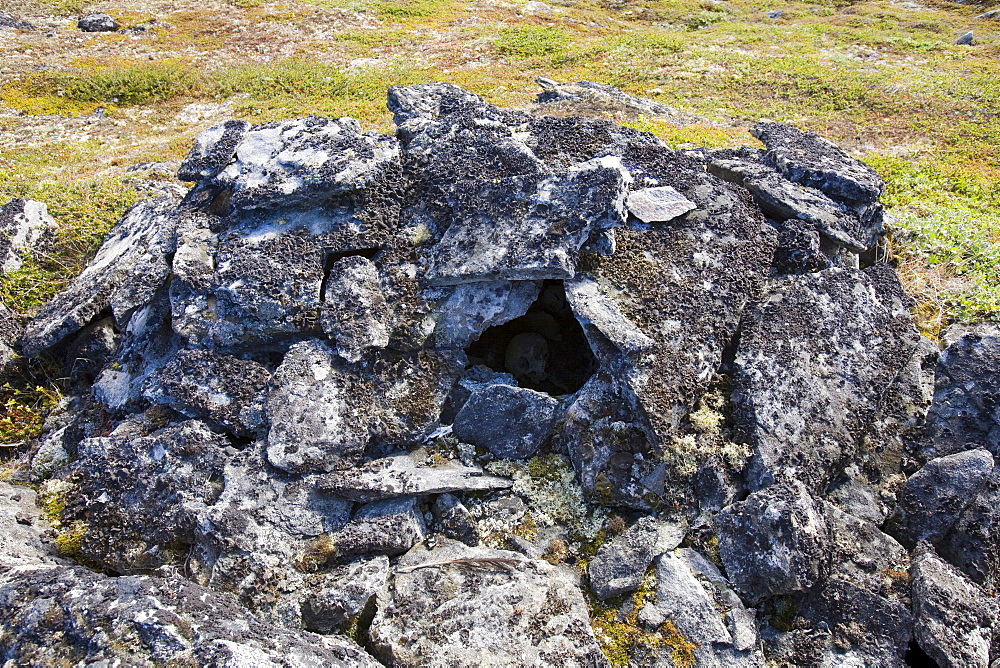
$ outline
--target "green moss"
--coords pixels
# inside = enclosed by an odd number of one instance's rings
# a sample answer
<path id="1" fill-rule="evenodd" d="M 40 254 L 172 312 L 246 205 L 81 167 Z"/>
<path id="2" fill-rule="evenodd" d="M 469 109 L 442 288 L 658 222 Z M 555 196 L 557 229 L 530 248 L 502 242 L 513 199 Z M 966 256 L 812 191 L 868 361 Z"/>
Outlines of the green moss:
<path id="1" fill-rule="evenodd" d="M 569 49 L 569 36 L 560 28 L 552 26 L 543 26 L 525 25 L 507 27 L 500 30 L 494 44 L 497 50 L 501 55 L 525 58 L 561 55 Z"/>
<path id="2" fill-rule="evenodd" d="M 671 658 L 676 668 L 693 668 L 697 663 L 694 651 L 698 646 L 689 641 L 670 619 L 660 626 L 660 634 L 663 639 L 662 642 L 672 648 L 672 654 Z"/>
<path id="3" fill-rule="evenodd" d="M 589 604 L 591 623 L 603 651 L 609 662 L 615 666 L 622 666 L 652 663 L 654 653 L 664 645 L 674 648 L 674 662 L 696 647 L 690 644 L 669 621 L 654 632 L 641 628 L 638 617 L 643 607 L 655 597 L 656 582 L 655 569 L 650 568 L 636 592 L 622 599 L 601 602 L 591 598 Z M 680 647 L 682 654 L 677 654 Z"/>
<path id="4" fill-rule="evenodd" d="M 84 561 L 85 557 L 82 553 L 82 545 L 88 526 L 85 522 L 79 521 L 74 521 L 65 529 L 57 532 L 55 539 L 56 547 L 63 556 L 79 561 Z"/>

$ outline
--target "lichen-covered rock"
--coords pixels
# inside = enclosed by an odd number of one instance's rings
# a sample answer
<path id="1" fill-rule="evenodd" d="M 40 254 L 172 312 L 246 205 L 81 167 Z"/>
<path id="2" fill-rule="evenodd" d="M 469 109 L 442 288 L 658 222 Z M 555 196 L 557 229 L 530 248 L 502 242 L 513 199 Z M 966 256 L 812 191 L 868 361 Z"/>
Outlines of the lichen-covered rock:
<path id="1" fill-rule="evenodd" d="M 369 634 L 380 659 L 394 666 L 560 665 L 564 666 L 608 666 L 589 624 L 586 606 L 573 574 L 541 560 L 529 560 L 516 553 L 485 548 L 471 548 L 460 543 L 444 540 L 431 550 L 425 543 L 415 547 L 400 560 L 387 590 L 379 595 L 379 606 Z"/>
<path id="2" fill-rule="evenodd" d="M 1000 416 L 996 408 L 1000 395 L 1000 327 L 985 324 L 961 336 L 942 353 L 936 372 L 934 398 L 927 416 L 927 441 L 922 451 L 929 458 L 976 448 L 986 448 L 996 457 L 1000 457 Z"/>
<path id="3" fill-rule="evenodd" d="M 37 493 L 29 487 L 13 485 L 5 481 L 0 481 L 0 573 L 19 567 L 31 567 L 43 564 L 54 564 L 62 562 L 51 539 L 49 523 L 41 517 L 40 508 L 36 505 Z"/>
<path id="4" fill-rule="evenodd" d="M 986 596 L 980 588 L 934 554 L 933 550 L 924 545 L 920 548 L 911 568 L 913 588 L 914 636 L 919 646 L 940 666 L 952 665 L 984 668 L 989 665 L 991 642 L 997 620 L 997 599 Z"/>
<path id="5" fill-rule="evenodd" d="M 247 121 L 229 120 L 202 131 L 196 136 L 191 150 L 176 173 L 179 180 L 200 182 L 210 179 L 215 176 L 232 162 L 238 145 L 251 126 Z"/>
<path id="6" fill-rule="evenodd" d="M 455 417 L 453 432 L 456 438 L 485 448 L 498 457 L 510 459 L 521 459 L 533 456 L 553 429 L 558 401 L 546 394 L 529 389 L 496 383 L 476 390 Z"/>
<path id="7" fill-rule="evenodd" d="M 1000 467 L 995 466 L 990 477 L 961 513 L 949 532 L 937 546 L 938 553 L 950 563 L 956 566 L 974 581 L 990 591 L 995 591 L 1000 579 Z"/>
<path id="8" fill-rule="evenodd" d="M 36 29 L 34 25 L 17 17 L 10 13 L 5 11 L 0 11 L 0 29 L 7 30 L 23 30 L 30 31 Z"/>
<path id="9" fill-rule="evenodd" d="M 915 544 L 921 541 L 936 543 L 950 530 L 961 513 L 975 497 L 978 492 L 988 481 L 994 468 L 994 460 L 988 451 L 980 449 L 966 451 L 932 460 L 908 479 L 906 484 L 899 496 L 898 512 L 908 538 Z"/>
<path id="10" fill-rule="evenodd" d="M 386 585 L 390 570 L 389 559 L 383 555 L 370 558 L 362 558 L 307 580 L 310 591 L 302 603 L 302 622 L 305 629 L 320 633 L 329 633 L 350 623 L 370 607 L 376 594 Z"/>
<path id="11" fill-rule="evenodd" d="M 367 554 L 387 554 L 393 556 L 401 554 L 426 537 L 427 531 L 423 513 L 415 496 L 403 496 L 368 503 L 358 509 L 349 522 L 330 537 L 332 548 L 331 556 L 339 558 Z"/>
<path id="12" fill-rule="evenodd" d="M 769 298 L 747 314 L 736 355 L 733 397 L 736 437 L 755 448 L 747 479 L 754 490 L 784 479 L 800 479 L 813 490 L 821 490 L 857 453 L 858 443 L 880 409 L 887 390 L 909 358 L 918 338 L 901 298 L 898 280 L 887 267 L 875 266 L 865 272 L 831 269 L 817 273 L 782 277 Z"/>
<path id="13" fill-rule="evenodd" d="M 22 327 L 13 314 L 4 304 L 0 301 L 0 378 L 4 378 L 10 369 L 14 367 L 18 357 L 15 346 L 23 331 Z"/>
<path id="14" fill-rule="evenodd" d="M 821 504 L 811 497 L 807 489 L 801 482 L 793 481 L 774 485 L 750 495 L 746 500 L 734 504 L 716 515 L 713 524 L 719 540 L 719 555 L 735 588 L 753 602 L 763 597 L 790 593 L 810 588 L 826 575 L 830 537 L 825 515 Z"/>
<path id="15" fill-rule="evenodd" d="M 258 363 L 211 351 L 181 350 L 176 353 L 144 390 L 143 395 L 154 403 L 166 405 L 189 417 L 203 420 L 238 437 L 249 437 L 261 431 L 264 426 L 264 392 L 271 375 L 266 368 Z"/>
<path id="16" fill-rule="evenodd" d="M 497 281 L 456 285 L 449 297 L 436 309 L 439 315 L 434 332 L 434 345 L 439 348 L 464 348 L 477 339 L 489 327 L 501 325 L 525 314 L 538 296 L 540 289 L 540 281 Z"/>
<path id="17" fill-rule="evenodd" d="M 380 287 L 378 271 L 374 264 L 364 256 L 349 256 L 335 261 L 326 276 L 325 291 L 322 296 L 324 304 L 320 311 L 320 321 L 323 332 L 332 337 L 335 351 L 344 359 L 350 362 L 359 362 L 369 348 L 385 348 L 389 342 L 389 328 L 391 321 L 385 297 Z"/>
<path id="18" fill-rule="evenodd" d="M 105 13 L 92 13 L 84 16 L 78 20 L 77 27 L 84 32 L 113 32 L 119 29 L 120 24 L 109 15 Z"/>
<path id="19" fill-rule="evenodd" d="M 0 275 L 9 273 L 21 267 L 22 263 L 21 253 L 31 250 L 40 250 L 39 246 L 56 227 L 55 221 L 49 216 L 46 205 L 40 202 L 21 198 L 15 198 L 0 207 Z"/>
<path id="20" fill-rule="evenodd" d="M 791 126 L 778 123 L 761 122 L 752 127 L 751 132 L 766 145 L 768 156 L 785 176 L 793 182 L 818 189 L 830 196 L 861 202 L 874 202 L 883 192 L 884 184 L 879 176 L 864 163 L 847 155 L 842 149 L 815 134 L 801 131 Z"/>
<path id="21" fill-rule="evenodd" d="M 400 454 L 368 462 L 350 470 L 337 471 L 321 476 L 319 484 L 321 490 L 358 502 L 366 502 L 407 495 L 423 496 L 451 492 L 469 492 L 508 489 L 512 484 L 509 479 L 485 474 L 481 467 L 465 465 L 453 460 L 439 462 L 418 451 L 412 454 Z"/>
<path id="22" fill-rule="evenodd" d="M 624 533 L 604 543 L 588 566 L 588 572 L 591 589 L 598 598 L 603 599 L 615 597 L 634 590 L 641 585 L 647 569 L 652 562 L 659 539 L 656 521 L 651 518 L 643 518 Z"/>
<path id="23" fill-rule="evenodd" d="M 65 507 L 60 520 L 80 533 L 79 554 L 117 573 L 131 573 L 151 570 L 169 562 L 182 561 L 195 540 L 194 531 L 199 518 L 218 497 L 220 489 L 216 486 L 230 453 L 228 441 L 198 421 L 189 421 L 155 430 L 154 419 L 132 420 L 121 425 L 109 436 L 86 439 L 79 444 L 76 461 L 66 477 L 76 488 L 66 494 Z"/>
<path id="24" fill-rule="evenodd" d="M 321 636 L 265 623 L 227 596 L 177 576 L 165 578 L 145 576 L 109 577 L 78 567 L 47 567 L 12 570 L 0 579 L 0 643 L 5 649 L 5 659 L 24 665 L 125 663 L 136 666 L 154 666 L 167 664 L 216 665 L 277 665 L 294 666 L 321 665 L 375 668 L 379 665 L 353 641 L 338 635 Z"/>
<path id="25" fill-rule="evenodd" d="M 480 533 L 474 517 L 465 505 L 454 495 L 446 493 L 438 496 L 432 509 L 436 529 L 448 538 L 462 542 L 472 547 L 479 545 L 480 541 Z"/>
<path id="26" fill-rule="evenodd" d="M 38 314 L 28 325 L 21 341 L 25 356 L 34 356 L 87 325 L 96 316 L 109 307 L 120 327 L 124 327 L 133 313 L 149 303 L 170 274 L 169 260 L 176 246 L 176 200 L 170 196 L 151 200 L 144 200 L 133 206 L 107 235 L 96 257 L 68 287 L 43 306 Z"/>

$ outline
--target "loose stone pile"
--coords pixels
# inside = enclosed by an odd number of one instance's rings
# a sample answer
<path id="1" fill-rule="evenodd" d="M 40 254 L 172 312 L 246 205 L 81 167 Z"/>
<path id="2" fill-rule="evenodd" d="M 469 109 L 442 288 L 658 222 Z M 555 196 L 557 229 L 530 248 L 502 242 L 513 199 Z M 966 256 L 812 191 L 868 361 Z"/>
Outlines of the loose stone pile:
<path id="1" fill-rule="evenodd" d="M 770 122 L 753 126 L 765 149 L 676 151 L 649 134 L 594 119 L 542 115 L 547 105 L 607 97 L 620 107 L 658 112 L 650 103 L 589 82 L 562 86 L 546 79 L 539 111 L 504 111 L 453 85 L 436 83 L 389 89 L 397 136 L 366 132 L 352 119 L 307 118 L 256 125 L 232 120 L 204 131 L 178 172 L 191 191 L 142 201 L 126 213 L 86 270 L 22 329 L 9 312 L 0 310 L 0 361 L 7 370 L 23 356 L 66 360 L 64 374 L 73 388 L 14 480 L 36 484 L 55 529 L 47 529 L 29 488 L 0 484 L 0 520 L 11 527 L 0 544 L 0 645 L 15 662 L 219 663 L 229 665 L 606 665 L 627 655 L 635 665 L 901 665 L 927 655 L 942 665 L 987 666 L 996 655 L 1000 509 L 1000 329 L 984 325 L 957 333 L 944 352 L 917 334 L 893 268 L 877 260 L 887 217 L 878 201 L 884 185 L 871 169 L 815 135 Z M 1 230 L 15 247 L 50 223 L 36 203 L 15 201 L 0 210 Z"/>

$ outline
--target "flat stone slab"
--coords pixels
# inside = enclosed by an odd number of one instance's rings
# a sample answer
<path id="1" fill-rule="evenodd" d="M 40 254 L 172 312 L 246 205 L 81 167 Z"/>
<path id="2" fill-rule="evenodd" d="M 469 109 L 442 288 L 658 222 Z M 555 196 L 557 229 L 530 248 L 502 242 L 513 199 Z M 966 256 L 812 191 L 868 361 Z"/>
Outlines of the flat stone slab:
<path id="1" fill-rule="evenodd" d="M 666 222 L 698 207 L 671 186 L 661 186 L 633 191 L 627 196 L 626 205 L 632 215 L 647 223 Z"/>

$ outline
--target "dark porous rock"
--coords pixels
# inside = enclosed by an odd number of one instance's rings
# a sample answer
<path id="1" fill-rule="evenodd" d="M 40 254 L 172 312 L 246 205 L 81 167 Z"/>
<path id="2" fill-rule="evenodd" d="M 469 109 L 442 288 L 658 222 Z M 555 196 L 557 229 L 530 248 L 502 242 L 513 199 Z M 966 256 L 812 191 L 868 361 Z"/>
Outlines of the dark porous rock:
<path id="1" fill-rule="evenodd" d="M 995 466 L 990 478 L 961 513 L 949 532 L 936 547 L 938 552 L 943 558 L 963 571 L 967 576 L 990 591 L 995 591 L 1000 581 L 1000 467 Z"/>
<path id="2" fill-rule="evenodd" d="M 1000 416 L 996 408 L 1000 399 L 1000 326 L 985 324 L 974 328 L 962 335 L 941 354 L 936 372 L 934 398 L 927 416 L 926 441 L 923 452 L 927 458 L 950 454 L 973 448 L 986 448 L 996 457 L 1000 457 Z"/>
<path id="3" fill-rule="evenodd" d="M 460 440 L 486 448 L 497 457 L 512 459 L 521 459 L 534 456 L 553 428 L 558 401 L 543 392 L 501 384 L 487 386 L 475 391 L 455 417 L 453 434 Z"/>
<path id="4" fill-rule="evenodd" d="M 176 576 L 166 578 L 146 576 L 110 577 L 79 567 L 51 567 L 11 572 L 0 578 L 0 643 L 5 649 L 5 658 L 19 665 L 53 665 L 63 662 L 82 665 L 126 664 L 135 666 L 182 665 L 321 665 L 375 668 L 380 665 L 351 640 L 339 635 L 322 636 L 288 629 L 266 623 L 243 608 L 230 597 Z"/>
<path id="5" fill-rule="evenodd" d="M 60 519 L 64 525 L 75 525 L 82 533 L 79 551 L 85 558 L 117 573 L 131 573 L 152 570 L 164 564 L 183 561 L 189 548 L 195 541 L 194 530 L 199 518 L 217 499 L 221 490 L 218 485 L 226 460 L 230 457 L 229 442 L 198 421 L 190 421 L 152 431 L 154 417 L 124 423 L 108 436 L 87 439 L 78 444 L 78 458 L 65 478 L 75 486 Z"/>
<path id="6" fill-rule="evenodd" d="M 449 538 L 473 547 L 480 544 L 480 533 L 474 517 L 465 505 L 454 495 L 445 493 L 438 496 L 432 508 L 436 529 Z"/>
<path id="7" fill-rule="evenodd" d="M 0 10 L 0 29 L 5 30 L 36 30 L 36 27 L 30 23 L 21 19 L 6 11 Z"/>
<path id="8" fill-rule="evenodd" d="M 943 561 L 926 545 L 921 545 L 912 565 L 914 629 L 915 640 L 923 651 L 940 666 L 962 666 L 986 668 L 989 664 L 991 642 L 997 620 L 997 599 L 988 596 L 975 584 L 967 579 L 953 567 Z"/>
<path id="9" fill-rule="evenodd" d="M 432 550 L 425 544 L 417 545 L 400 560 L 386 590 L 379 594 L 378 608 L 369 633 L 378 657 L 388 664 L 399 666 L 445 665 L 458 666 L 511 665 L 609 666 L 590 625 L 586 605 L 573 572 L 539 560 L 529 560 L 514 552 L 471 547 L 442 539 Z"/>
<path id="10" fill-rule="evenodd" d="M 389 342 L 389 329 L 391 322 L 385 296 L 380 287 L 378 270 L 372 262 L 363 256 L 349 256 L 335 261 L 326 277 L 324 300 L 320 313 L 322 331 L 333 338 L 335 351 L 344 359 L 350 362 L 359 362 L 369 348 L 385 348 Z"/>
<path id="11" fill-rule="evenodd" d="M 872 202 L 880 197 L 884 189 L 884 183 L 874 171 L 859 160 L 852 158 L 837 146 L 813 133 L 805 132 L 788 125 L 763 122 L 755 125 L 750 131 L 767 146 L 767 155 L 787 178 L 796 183 L 818 189 L 832 197 L 862 202 Z"/>
<path id="12" fill-rule="evenodd" d="M 212 178 L 231 163 L 236 154 L 237 147 L 251 125 L 245 121 L 229 120 L 202 131 L 195 139 L 193 147 L 177 171 L 177 178 L 182 181 L 202 182 Z"/>
<path id="13" fill-rule="evenodd" d="M 908 479 L 906 484 L 899 496 L 899 521 L 905 528 L 905 534 L 913 544 L 923 541 L 934 543 L 939 542 L 953 526 L 962 512 L 973 500 L 978 492 L 988 481 L 994 468 L 994 459 L 987 450 L 978 449 L 966 451 L 932 460 Z"/>
<path id="14" fill-rule="evenodd" d="M 465 465 L 453 460 L 439 462 L 418 450 L 412 454 L 400 454 L 372 461 L 348 470 L 332 472 L 321 477 L 319 485 L 322 490 L 358 502 L 366 502 L 407 495 L 421 496 L 451 492 L 491 491 L 509 488 L 512 483 L 509 479 L 485 474 L 481 467 Z"/>
<path id="15" fill-rule="evenodd" d="M 376 556 L 371 558 L 363 558 L 308 579 L 310 591 L 302 603 L 302 622 L 305 629 L 319 633 L 330 633 L 348 625 L 373 604 L 375 595 L 387 584 L 390 568 L 388 557 Z"/>
<path id="16" fill-rule="evenodd" d="M 799 273 L 819 271 L 828 267 L 830 263 L 828 258 L 821 250 L 820 234 L 814 225 L 797 219 L 783 221 L 778 227 L 778 240 L 773 263 L 780 273 Z"/>
<path id="17" fill-rule="evenodd" d="M 116 31 L 120 28 L 120 24 L 109 15 L 104 13 L 91 13 L 79 19 L 77 25 L 80 30 L 84 32 L 112 32 Z"/>
<path id="18" fill-rule="evenodd" d="M 656 521 L 652 518 L 643 518 L 624 533 L 604 543 L 588 567 L 588 572 L 591 589 L 598 598 L 605 599 L 619 596 L 634 590 L 641 585 L 647 569 L 652 562 L 659 537 Z"/>
<path id="19" fill-rule="evenodd" d="M 918 337 L 903 303 L 897 278 L 886 265 L 877 265 L 863 272 L 839 269 L 784 277 L 776 284 L 770 297 L 747 314 L 736 354 L 733 396 L 735 436 L 755 449 L 747 476 L 751 489 L 758 489 L 779 480 L 792 478 L 804 481 L 813 491 L 821 491 L 858 452 L 858 443 L 880 410 L 886 392 L 909 359 Z"/>
<path id="20" fill-rule="evenodd" d="M 315 477 L 292 476 L 276 472 L 265 463 L 263 444 L 255 443 L 234 456 L 225 466 L 220 497 L 199 519 L 196 529 L 196 539 L 187 567 L 196 582 L 235 593 L 241 602 L 256 613 L 287 626 L 301 627 L 302 601 L 308 590 L 305 583 L 309 574 L 324 566 L 333 552 L 329 536 L 345 525 L 350 517 L 352 502 L 319 492 Z"/>
<path id="21" fill-rule="evenodd" d="M 31 488 L 13 485 L 5 481 L 0 481 L 0 574 L 13 568 L 58 563 L 62 562 L 51 539 L 47 534 L 50 528 L 49 523 L 41 517 L 41 511 L 37 504 L 37 493 Z"/>
<path id="22" fill-rule="evenodd" d="M 264 427 L 264 392 L 271 375 L 261 364 L 212 351 L 181 350 L 168 362 L 143 392 L 144 396 L 154 403 L 166 405 L 189 417 L 203 420 L 240 438 L 249 437 L 259 433 Z"/>
<path id="23" fill-rule="evenodd" d="M 346 525 L 330 537 L 334 552 L 332 556 L 341 557 L 368 554 L 386 554 L 392 556 L 401 554 L 428 536 L 423 514 L 416 497 L 405 496 L 368 503 L 361 507 Z"/>
<path id="24" fill-rule="evenodd" d="M 753 611 L 747 609 L 718 568 L 695 550 L 685 548 L 661 554 L 656 560 L 656 596 L 653 602 L 644 606 L 639 613 L 638 620 L 648 628 L 660 628 L 668 621 L 693 647 L 692 651 L 698 665 L 721 666 L 764 666 L 764 657 L 759 647 L 759 635 Z M 674 647 L 660 650 L 660 660 L 672 658 Z"/>
<path id="25" fill-rule="evenodd" d="M 198 144 L 185 163 L 191 169 L 187 176 L 198 176 L 209 186 L 228 193 L 228 205 L 240 210 L 292 206 L 362 190 L 399 162 L 400 156 L 398 144 L 395 139 L 372 131 L 362 132 L 358 121 L 348 118 L 334 119 L 307 117 L 294 120 L 266 123 L 245 129 L 240 126 L 223 124 L 221 131 L 206 137 L 202 146 Z M 233 142 L 235 146 L 226 165 L 208 180 L 201 176 L 200 170 L 212 171 L 228 152 Z"/>
<path id="26" fill-rule="evenodd" d="M 118 325 L 124 327 L 135 310 L 149 303 L 170 275 L 170 259 L 176 247 L 176 199 L 166 197 L 139 202 L 131 208 L 108 234 L 93 261 L 66 289 L 43 306 L 39 313 L 28 325 L 21 341 L 25 356 L 32 357 L 87 325 L 95 316 L 110 308 Z"/>
<path id="27" fill-rule="evenodd" d="M 829 557 L 830 533 L 823 506 L 812 497 L 801 482 L 793 481 L 777 484 L 752 494 L 745 500 L 734 504 L 716 515 L 713 524 L 719 540 L 719 555 L 735 588 L 753 602 L 765 597 L 786 594 L 810 588 L 826 575 Z"/>
<path id="28" fill-rule="evenodd" d="M 55 221 L 49 216 L 46 205 L 40 202 L 19 198 L 15 198 L 0 207 L 0 275 L 9 273 L 23 266 L 21 255 L 25 251 L 37 250 L 56 227 Z"/>

